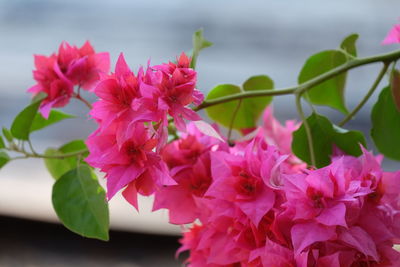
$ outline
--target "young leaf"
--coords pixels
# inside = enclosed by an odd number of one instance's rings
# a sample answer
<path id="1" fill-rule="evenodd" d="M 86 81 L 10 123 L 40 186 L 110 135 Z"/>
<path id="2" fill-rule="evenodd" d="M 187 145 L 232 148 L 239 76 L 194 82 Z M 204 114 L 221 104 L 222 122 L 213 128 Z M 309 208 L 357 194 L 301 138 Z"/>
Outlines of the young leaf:
<path id="1" fill-rule="evenodd" d="M 36 114 L 41 102 L 46 96 L 46 94 L 43 94 L 34 101 L 19 113 L 14 120 L 12 124 L 11 129 L 12 136 L 13 136 L 18 139 L 24 140 L 28 140 L 29 139 L 30 129 Z"/>
<path id="2" fill-rule="evenodd" d="M 394 100 L 389 87 L 385 87 L 382 91 L 379 96 L 378 100 L 373 107 L 371 114 L 372 125 L 371 134 L 373 140 L 376 146 L 381 153 L 388 157 L 396 160 L 400 160 L 400 111 L 396 107 Z"/>
<path id="3" fill-rule="evenodd" d="M 358 34 L 352 34 L 348 36 L 341 42 L 340 48 L 347 52 L 349 54 L 353 56 L 353 57 L 357 57 L 357 53 L 356 42 L 358 40 L 359 36 Z"/>
<path id="4" fill-rule="evenodd" d="M 53 206 L 59 218 L 68 229 L 85 237 L 94 238 L 107 241 L 109 238 L 108 232 L 109 226 L 109 213 L 104 190 L 99 184 L 96 177 L 91 169 L 87 165 L 82 165 L 66 173 L 57 180 L 53 187 L 52 198 Z"/>
<path id="5" fill-rule="evenodd" d="M 335 145 L 347 155 L 360 156 L 362 153 L 360 145 L 366 146 L 366 141 L 364 135 L 358 131 L 351 131 L 344 129 L 332 124 L 326 117 L 313 113 L 307 120 L 309 126 L 312 134 L 313 145 L 317 168 L 323 167 L 329 164 L 331 159 L 333 146 Z M 308 141 L 304 125 L 302 125 L 298 130 L 293 133 L 292 149 L 296 156 L 311 165 L 311 162 Z"/>
<path id="6" fill-rule="evenodd" d="M 49 158 L 44 158 L 44 162 L 47 169 L 54 179 L 59 179 L 62 175 L 78 166 L 78 164 L 87 164 L 83 160 L 89 153 L 83 153 L 80 157 L 76 156 L 63 158 L 59 159 Z M 60 149 L 49 148 L 45 151 L 45 155 L 50 156 L 58 155 L 62 155 L 68 153 L 78 152 L 87 149 L 87 148 L 83 140 L 76 140 L 68 143 L 59 148 Z"/>
<path id="7" fill-rule="evenodd" d="M 30 131 L 31 132 L 39 130 L 48 126 L 69 118 L 73 118 L 76 116 L 69 114 L 65 113 L 61 111 L 55 110 L 51 110 L 48 119 L 43 118 L 43 117 L 40 113 L 36 113 L 33 122 L 31 126 Z"/>
<path id="8" fill-rule="evenodd" d="M 2 151 L 0 151 L 0 170 L 10 159 L 7 153 L 6 153 Z"/>
<path id="9" fill-rule="evenodd" d="M 235 120 L 232 125 L 234 129 L 243 129 L 255 127 L 259 117 L 265 108 L 271 101 L 273 97 L 256 97 L 243 99 L 242 102 L 236 114 Z M 212 89 L 205 99 L 209 100 L 229 95 L 237 94 L 244 91 L 263 90 L 268 90 L 273 89 L 274 85 L 272 80 L 268 76 L 263 75 L 253 76 L 243 83 L 243 89 L 239 86 L 228 84 L 219 85 Z M 235 100 L 207 108 L 206 111 L 210 118 L 224 126 L 229 127 L 233 116 L 240 100 Z"/>
<path id="10" fill-rule="evenodd" d="M 394 102 L 395 105 L 398 111 L 400 111 L 400 74 L 399 70 L 394 70 L 391 76 L 391 81 L 390 86 L 392 95 Z"/>
<path id="11" fill-rule="evenodd" d="M 5 144 L 3 139 L 0 135 L 0 149 L 5 148 Z"/>
<path id="12" fill-rule="evenodd" d="M 198 29 L 193 35 L 193 48 L 192 57 L 190 65 L 191 68 L 195 69 L 197 61 L 197 57 L 198 57 L 200 51 L 205 48 L 209 47 L 213 45 L 213 43 L 207 40 L 203 37 L 203 29 Z"/>
<path id="13" fill-rule="evenodd" d="M 2 130 L 2 132 L 4 136 L 8 142 L 12 142 L 13 138 L 12 134 L 11 133 L 7 128 L 3 127 Z"/>
<path id="14" fill-rule="evenodd" d="M 307 100 L 313 104 L 320 105 L 325 105 L 336 109 L 346 114 L 349 113 L 344 102 L 344 94 L 346 77 L 346 73 L 344 73 L 328 80 L 308 90 L 304 95 Z M 326 50 L 318 53 L 310 57 L 306 62 L 302 69 L 298 78 L 298 83 L 301 84 L 309 80 L 345 63 L 347 60 L 346 54 L 341 51 L 335 50 Z"/>

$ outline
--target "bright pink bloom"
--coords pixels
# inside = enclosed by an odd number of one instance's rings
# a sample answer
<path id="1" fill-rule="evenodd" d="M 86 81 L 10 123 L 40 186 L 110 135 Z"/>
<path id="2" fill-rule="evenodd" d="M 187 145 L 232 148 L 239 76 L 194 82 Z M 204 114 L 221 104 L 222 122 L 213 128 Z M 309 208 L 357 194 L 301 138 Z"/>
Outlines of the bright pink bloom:
<path id="1" fill-rule="evenodd" d="M 392 29 L 390 30 L 388 34 L 382 42 L 382 44 L 386 45 L 389 44 L 400 43 L 400 24 L 396 24 L 398 25 L 394 25 Z"/>
<path id="2" fill-rule="evenodd" d="M 39 83 L 27 90 L 34 95 L 44 91 L 48 96 L 41 104 L 39 109 L 43 116 L 47 118 L 52 107 L 62 107 L 68 104 L 69 100 L 73 94 L 73 86 L 78 85 L 85 89 L 91 89 L 98 81 L 101 75 L 106 73 L 109 68 L 109 57 L 108 53 L 95 53 L 92 46 L 87 41 L 80 49 L 65 42 L 60 45 L 58 54 L 53 54 L 49 57 L 39 55 L 35 55 L 35 64 L 36 70 L 33 71 L 34 79 Z"/>
<path id="3" fill-rule="evenodd" d="M 186 107 L 187 105 L 192 104 L 199 105 L 203 100 L 203 94 L 199 91 L 195 89 L 197 77 L 197 73 L 193 69 L 189 68 L 190 60 L 183 52 L 178 59 L 177 64 L 171 62 L 167 64 L 164 64 L 151 67 L 156 72 L 148 74 L 151 77 L 141 84 L 140 90 L 144 98 L 146 98 L 148 103 L 152 103 L 152 105 L 157 107 L 155 109 L 165 112 L 163 122 L 164 126 L 167 122 L 166 117 L 167 114 L 174 118 L 175 126 L 181 131 L 185 131 L 185 125 L 183 118 L 190 120 L 201 120 L 201 117 L 191 109 Z"/>
<path id="4" fill-rule="evenodd" d="M 192 123 L 188 125 L 188 131 L 184 137 L 167 145 L 163 148 L 162 155 L 163 159 L 168 165 L 171 174 L 177 185 L 162 188 L 155 193 L 155 198 L 153 210 L 157 210 L 166 207 L 169 211 L 170 222 L 176 224 L 183 224 L 190 223 L 201 216 L 205 212 L 200 208 L 204 194 L 208 189 L 212 181 L 210 163 L 210 151 L 228 151 L 228 146 L 217 139 L 202 134 Z"/>
<path id="5" fill-rule="evenodd" d="M 116 137 L 112 128 L 110 128 L 100 134 L 96 132 L 87 139 L 87 143 L 90 153 L 89 157 L 86 160 L 88 163 L 106 173 L 107 183 L 107 198 L 110 199 L 121 189 L 128 185 L 128 192 L 140 192 L 141 194 L 148 195 L 154 192 L 158 187 L 175 184 L 174 180 L 170 176 L 166 165 L 153 150 L 157 143 L 157 141 L 149 135 L 148 131 L 143 124 L 137 124 L 129 129 L 131 138 L 120 145 L 117 144 Z M 128 201 L 137 208 L 136 195 L 124 194 Z"/>

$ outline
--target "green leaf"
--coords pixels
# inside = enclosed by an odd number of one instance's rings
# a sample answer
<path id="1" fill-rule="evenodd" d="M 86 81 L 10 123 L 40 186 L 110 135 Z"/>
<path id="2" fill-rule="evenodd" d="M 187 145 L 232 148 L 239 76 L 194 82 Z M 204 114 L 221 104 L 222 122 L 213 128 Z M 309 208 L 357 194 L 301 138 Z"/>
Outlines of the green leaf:
<path id="1" fill-rule="evenodd" d="M 255 127 L 259 117 L 265 108 L 271 101 L 273 97 L 255 97 L 253 98 L 242 99 L 239 109 L 237 110 L 235 119 L 232 126 L 235 129 L 242 129 Z M 268 90 L 273 89 L 274 85 L 272 80 L 268 76 L 262 75 L 254 76 L 245 81 L 242 88 L 238 86 L 230 84 L 225 84 L 219 85 L 212 89 L 207 96 L 205 100 L 209 100 L 240 93 L 244 91 L 263 90 Z M 236 100 L 209 107 L 206 111 L 209 117 L 222 125 L 226 127 L 230 127 L 231 122 L 240 100 Z"/>
<path id="2" fill-rule="evenodd" d="M 13 138 L 12 134 L 11 133 L 7 128 L 3 127 L 2 130 L 2 132 L 4 136 L 8 142 L 12 142 Z"/>
<path id="3" fill-rule="evenodd" d="M 305 97 L 310 103 L 318 105 L 325 105 L 336 109 L 346 114 L 349 113 L 344 102 L 344 94 L 346 78 L 346 73 L 343 73 L 313 87 L 304 94 Z M 346 54 L 341 51 L 335 50 L 326 50 L 328 51 L 323 51 L 312 56 L 308 59 L 302 69 L 298 78 L 298 83 L 301 84 L 333 69 L 345 63 L 347 60 Z"/>
<path id="4" fill-rule="evenodd" d="M 203 37 L 203 29 L 198 29 L 193 35 L 193 49 L 192 58 L 190 66 L 191 68 L 195 69 L 197 61 L 197 57 L 198 57 L 200 51 L 205 48 L 209 47 L 213 45 L 213 43 L 207 40 Z"/>
<path id="5" fill-rule="evenodd" d="M 316 163 L 315 167 L 319 168 L 328 165 L 330 162 L 330 157 L 332 153 L 332 136 L 334 132 L 333 127 L 330 121 L 326 118 L 315 113 L 306 119 L 311 130 L 312 139 L 313 143 L 313 149 L 315 157 Z M 294 154 L 299 158 L 311 165 L 310 153 L 306 131 L 304 125 L 301 125 L 301 127 L 293 133 L 292 149 Z"/>
<path id="6" fill-rule="evenodd" d="M 362 153 L 360 146 L 360 144 L 366 147 L 366 140 L 362 133 L 358 131 L 351 131 L 344 129 L 332 124 L 326 117 L 314 113 L 306 119 L 311 130 L 311 132 L 316 163 L 315 167 L 320 168 L 330 164 L 333 150 L 333 145 L 335 145 L 344 152 L 349 155 L 358 156 Z M 307 135 L 303 124 L 298 130 L 293 133 L 292 149 L 295 155 L 304 161 L 311 165 L 311 161 Z"/>
<path id="7" fill-rule="evenodd" d="M 8 161 L 9 163 L 10 158 L 9 158 L 8 154 L 2 151 L 0 151 L 0 170 Z"/>
<path id="8" fill-rule="evenodd" d="M 68 157 L 60 159 L 48 158 L 44 158 L 45 165 L 47 169 L 54 179 L 59 179 L 62 175 L 78 166 L 78 164 L 87 164 L 83 160 L 89 153 L 84 153 L 78 159 L 78 156 Z M 45 155 L 50 156 L 62 155 L 68 153 L 78 152 L 87 149 L 87 148 L 83 140 L 74 140 L 64 145 L 58 149 L 49 148 L 45 151 Z"/>
<path id="9" fill-rule="evenodd" d="M 0 135 L 0 149 L 5 148 L 5 144 L 3 139 Z"/>
<path id="10" fill-rule="evenodd" d="M 363 147 L 367 147 L 366 140 L 364 135 L 362 132 L 353 130 L 351 131 L 338 127 L 340 126 L 333 125 L 333 127 L 336 133 L 333 137 L 333 143 L 340 149 L 344 152 L 349 155 L 356 156 L 360 156 L 362 153 L 362 149 L 361 151 L 360 143 Z"/>
<path id="11" fill-rule="evenodd" d="M 66 119 L 75 117 L 74 115 L 68 114 L 61 111 L 55 110 L 51 110 L 48 119 L 45 119 L 40 113 L 36 113 L 32 124 L 30 130 L 30 132 L 36 131 Z"/>
<path id="12" fill-rule="evenodd" d="M 52 198 L 53 206 L 59 218 L 68 229 L 85 237 L 94 238 L 107 241 L 109 237 L 108 231 L 109 227 L 109 213 L 104 190 L 99 184 L 96 177 L 91 169 L 87 165 L 82 165 L 66 173 L 56 181 L 53 187 Z"/>
<path id="13" fill-rule="evenodd" d="M 29 138 L 30 130 L 34 119 L 41 102 L 48 95 L 44 94 L 43 94 L 25 108 L 17 115 L 12 124 L 11 129 L 12 136 L 13 136 L 18 139 L 24 140 L 28 140 Z"/>
<path id="14" fill-rule="evenodd" d="M 371 115 L 372 124 L 371 135 L 374 142 L 380 153 L 381 153 L 388 157 L 396 160 L 400 160 L 400 111 L 396 107 L 394 100 L 389 87 L 385 87 L 382 91 L 379 96 L 378 100 L 373 107 Z"/>
<path id="15" fill-rule="evenodd" d="M 349 54 L 353 56 L 353 57 L 357 57 L 357 53 L 356 42 L 358 40 L 359 36 L 358 34 L 352 34 L 348 36 L 341 42 L 340 48 L 347 52 Z"/>
<path id="16" fill-rule="evenodd" d="M 390 86 L 393 99 L 396 107 L 399 112 L 400 110 L 400 73 L 399 71 L 395 69 L 392 73 L 391 76 L 391 81 Z"/>

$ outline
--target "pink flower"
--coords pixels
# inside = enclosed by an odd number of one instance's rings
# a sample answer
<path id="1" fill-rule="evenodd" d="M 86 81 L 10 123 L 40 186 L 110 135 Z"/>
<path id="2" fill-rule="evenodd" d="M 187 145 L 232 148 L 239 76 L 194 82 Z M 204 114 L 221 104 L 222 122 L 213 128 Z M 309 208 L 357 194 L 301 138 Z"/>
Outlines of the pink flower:
<path id="1" fill-rule="evenodd" d="M 157 106 L 157 110 L 162 110 L 165 114 L 163 122 L 165 126 L 167 121 L 165 116 L 168 114 L 174 118 L 175 126 L 181 131 L 185 131 L 185 125 L 183 118 L 190 120 L 198 120 L 202 119 L 192 109 L 185 107 L 193 102 L 196 106 L 203 101 L 203 97 L 202 93 L 195 89 L 197 77 L 197 72 L 190 68 L 189 69 L 190 61 L 184 53 L 182 53 L 178 60 L 177 64 L 171 62 L 166 64 L 150 67 L 156 71 L 148 75 L 151 77 L 141 84 L 140 90 L 144 98 L 153 103 L 153 106 Z"/>
<path id="2" fill-rule="evenodd" d="M 400 24 L 396 24 L 398 25 L 394 25 L 392 29 L 390 30 L 388 34 L 382 42 L 383 45 L 398 43 L 400 43 Z"/>
<path id="3" fill-rule="evenodd" d="M 58 54 L 53 54 L 49 57 L 39 55 L 35 55 L 35 64 L 36 70 L 33 71 L 34 79 L 39 83 L 27 90 L 34 95 L 44 91 L 48 96 L 41 104 L 39 109 L 43 116 L 47 118 L 52 107 L 62 107 L 68 104 L 70 99 L 73 95 L 73 86 L 78 85 L 85 89 L 91 89 L 98 81 L 101 75 L 107 72 L 109 68 L 109 58 L 108 53 L 97 53 L 97 55 L 88 41 L 80 49 L 65 42 L 60 45 Z"/>
<path id="4" fill-rule="evenodd" d="M 100 170 L 106 173 L 107 183 L 107 198 L 110 199 L 121 189 L 128 185 L 127 191 L 124 195 L 131 204 L 137 208 L 136 192 L 139 192 L 145 195 L 149 195 L 155 191 L 157 187 L 175 184 L 170 176 L 166 165 L 153 150 L 157 143 L 155 139 L 150 136 L 148 131 L 143 124 L 137 123 L 135 127 L 131 127 L 129 135 L 132 137 L 120 145 L 117 144 L 116 137 L 112 127 L 103 132 L 99 133 L 98 131 L 93 134 L 87 139 L 87 143 L 90 153 L 86 160 L 90 165 L 100 168 Z"/>
<path id="5" fill-rule="evenodd" d="M 203 196 L 208 189 L 212 181 L 210 163 L 210 151 L 228 151 L 228 146 L 217 139 L 202 134 L 191 122 L 188 126 L 188 132 L 182 138 L 167 145 L 163 148 L 162 155 L 163 159 L 168 165 L 171 174 L 177 185 L 162 188 L 155 193 L 155 198 L 153 210 L 164 208 L 169 209 L 169 214 L 170 222 L 176 224 L 183 224 L 190 223 L 205 214 L 201 209 Z"/>

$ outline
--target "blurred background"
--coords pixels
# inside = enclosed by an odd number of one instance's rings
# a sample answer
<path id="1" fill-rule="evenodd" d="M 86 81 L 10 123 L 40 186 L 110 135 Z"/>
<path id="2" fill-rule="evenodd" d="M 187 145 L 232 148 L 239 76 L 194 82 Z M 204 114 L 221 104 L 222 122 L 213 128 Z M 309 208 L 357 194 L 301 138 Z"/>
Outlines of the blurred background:
<path id="1" fill-rule="evenodd" d="M 32 85 L 33 54 L 50 54 L 58 49 L 59 44 L 64 40 L 80 46 L 87 40 L 91 41 L 97 51 L 109 51 L 114 66 L 119 53 L 123 52 L 129 65 L 135 70 L 150 58 L 153 64 L 165 62 L 190 49 L 192 32 L 202 27 L 206 38 L 214 43 L 213 47 L 203 50 L 198 61 L 198 87 L 205 93 L 218 83 L 233 83 L 240 84 L 254 74 L 268 74 L 274 81 L 278 89 L 296 84 L 298 74 L 305 60 L 312 54 L 322 50 L 337 48 L 344 37 L 353 32 L 359 33 L 358 50 L 361 57 L 393 50 L 396 46 L 380 46 L 381 42 L 393 24 L 398 23 L 400 4 L 399 0 L 347 0 L 325 1 L 313 0 L 259 1 L 212 1 L 164 0 L 150 1 L 115 0 L 111 1 L 83 0 L 0 0 L 0 125 L 9 127 L 14 117 L 29 101 L 30 97 L 25 90 Z M 53 181 L 46 172 L 40 160 L 25 160 L 9 164 L 0 171 L 0 266 L 119 266 L 179 266 L 183 263 L 174 259 L 174 252 L 178 246 L 179 228 L 167 224 L 167 214 L 163 211 L 150 215 L 151 202 L 147 199 L 141 202 L 142 210 L 140 216 L 128 205 L 118 198 L 111 200 L 111 220 L 112 224 L 111 241 L 107 243 L 81 238 L 55 223 L 57 219 L 51 207 L 51 188 Z M 64 111 L 79 114 L 81 119 L 75 119 L 33 135 L 33 142 L 38 151 L 50 146 L 56 147 L 72 139 L 85 138 L 96 126 L 87 119 L 85 106 L 73 101 Z M 371 65 L 350 72 L 347 85 L 347 103 L 350 109 L 358 103 L 377 75 L 380 65 Z M 297 116 L 290 96 L 276 98 L 274 102 L 275 115 L 282 120 Z M 368 132 L 370 125 L 369 112 L 377 93 L 360 112 L 356 120 L 348 124 L 349 128 Z M 321 108 L 322 112 L 332 117 L 335 122 L 341 120 L 342 114 L 327 108 Z M 399 169 L 399 164 L 387 160 L 384 165 L 387 170 Z"/>

